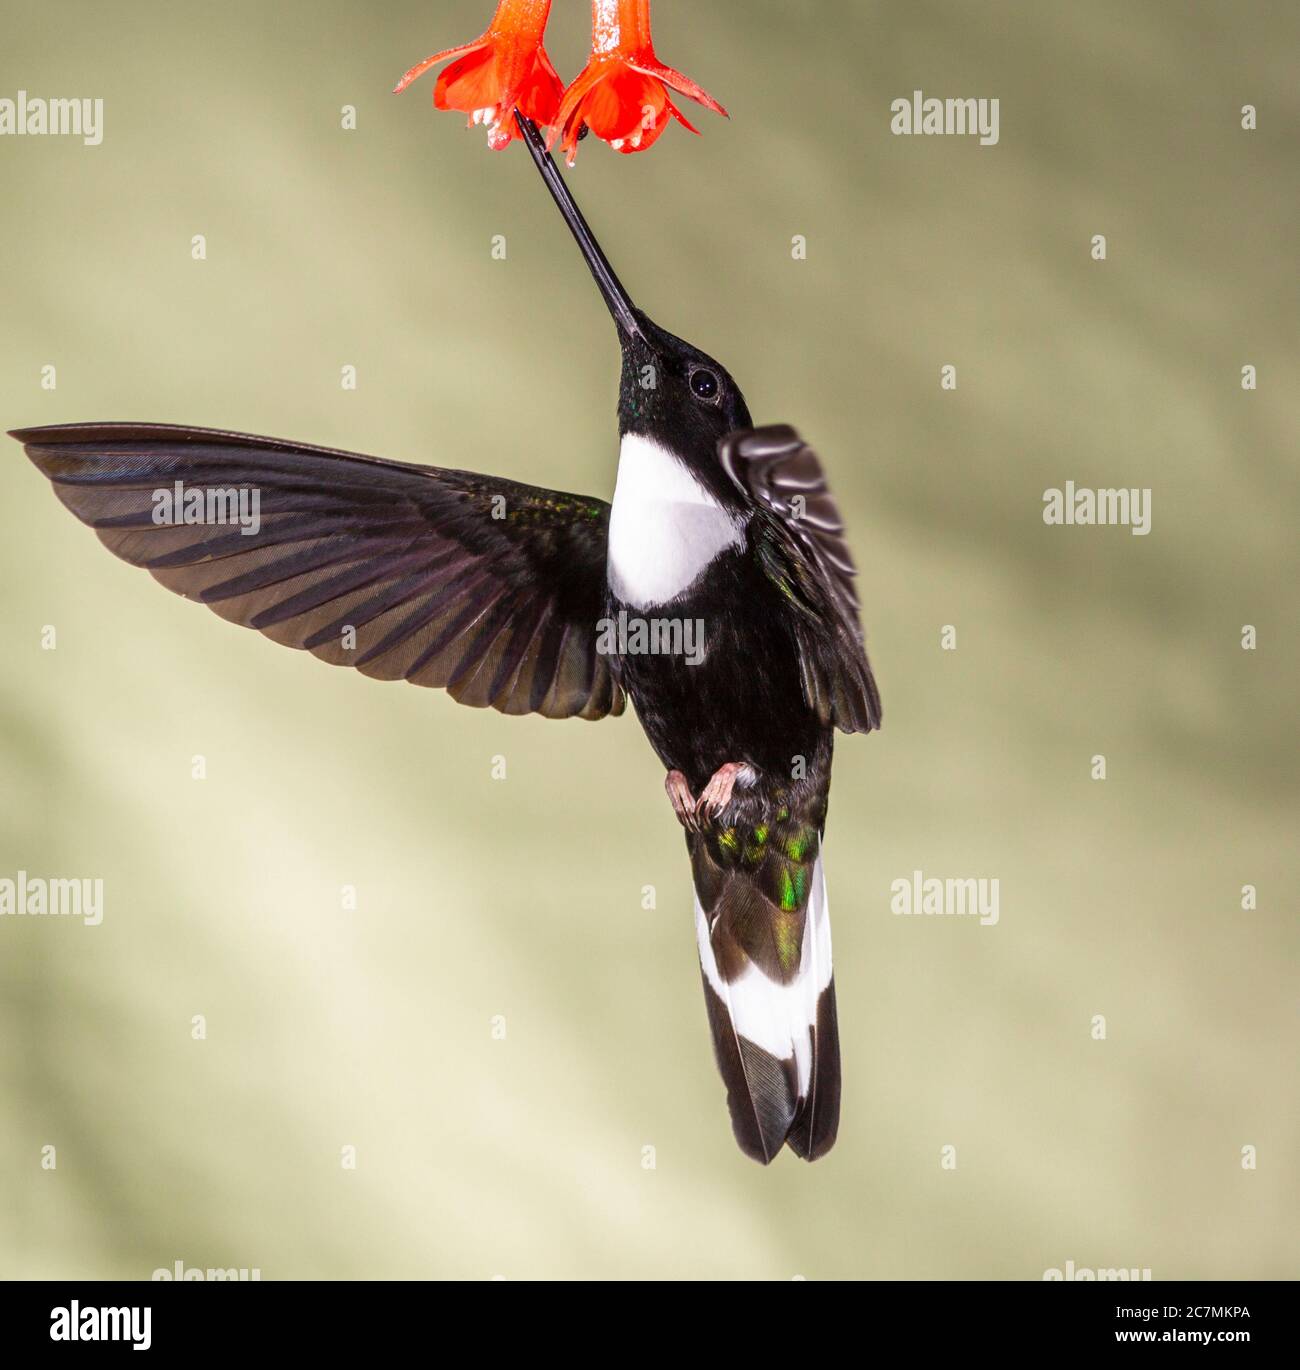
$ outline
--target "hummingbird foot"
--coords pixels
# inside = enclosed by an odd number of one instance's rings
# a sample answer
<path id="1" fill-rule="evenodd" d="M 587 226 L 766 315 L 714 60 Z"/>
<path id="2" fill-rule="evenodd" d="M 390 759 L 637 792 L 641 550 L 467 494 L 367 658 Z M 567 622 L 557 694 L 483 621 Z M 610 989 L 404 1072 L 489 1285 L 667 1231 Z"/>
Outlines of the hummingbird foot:
<path id="1" fill-rule="evenodd" d="M 676 769 L 666 773 L 665 788 L 677 818 L 684 828 L 692 831 L 696 830 L 696 803 L 684 774 Z"/>
<path id="2" fill-rule="evenodd" d="M 729 762 L 718 768 L 702 791 L 695 805 L 695 816 L 697 825 L 714 821 L 724 812 L 731 802 L 735 787 L 748 788 L 758 781 L 758 772 L 747 763 Z"/>

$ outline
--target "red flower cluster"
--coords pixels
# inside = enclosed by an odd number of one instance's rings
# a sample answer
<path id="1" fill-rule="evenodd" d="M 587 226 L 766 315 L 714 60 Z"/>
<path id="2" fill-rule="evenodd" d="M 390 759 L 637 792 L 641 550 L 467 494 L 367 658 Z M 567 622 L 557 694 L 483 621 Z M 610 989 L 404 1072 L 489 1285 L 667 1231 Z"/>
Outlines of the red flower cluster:
<path id="1" fill-rule="evenodd" d="M 623 154 L 649 149 L 673 119 L 697 133 L 675 105 L 669 91 L 683 95 L 724 116 L 727 112 L 698 85 L 658 60 L 651 41 L 649 0 L 592 0 L 592 53 L 587 65 L 566 91 L 545 51 L 542 39 L 552 0 L 501 0 L 488 30 L 474 42 L 435 54 L 409 70 L 395 88 L 398 93 L 436 64 L 454 58 L 438 77 L 433 96 L 435 108 L 465 111 L 472 124 L 486 126 L 490 147 L 504 149 L 518 133 L 513 118 L 515 108 L 542 128 L 552 144 L 557 138 L 571 165 L 585 128 Z"/>

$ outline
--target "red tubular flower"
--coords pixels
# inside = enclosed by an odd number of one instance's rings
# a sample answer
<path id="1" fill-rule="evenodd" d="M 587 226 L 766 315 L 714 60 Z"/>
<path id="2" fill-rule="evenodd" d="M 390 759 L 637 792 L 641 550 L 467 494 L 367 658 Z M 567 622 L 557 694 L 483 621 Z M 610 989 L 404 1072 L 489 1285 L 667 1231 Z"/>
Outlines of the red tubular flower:
<path id="1" fill-rule="evenodd" d="M 547 131 L 557 126 L 563 84 L 544 49 L 542 39 L 552 0 L 501 0 L 486 32 L 474 42 L 439 52 L 411 68 L 398 83 L 394 93 L 400 93 L 431 67 L 447 59 L 455 59 L 438 77 L 433 96 L 434 106 L 441 110 L 457 109 L 470 115 L 470 124 L 486 126 L 490 148 L 502 150 L 518 135 L 513 116 L 515 108 Z"/>
<path id="2" fill-rule="evenodd" d="M 726 117 L 726 111 L 709 94 L 682 74 L 660 62 L 652 46 L 648 0 L 592 0 L 592 55 L 585 69 L 566 91 L 558 113 L 562 148 L 572 165 L 584 125 L 622 154 L 642 151 L 654 144 L 672 117 L 692 132 L 698 132 L 682 115 L 669 96 L 669 88 Z"/>

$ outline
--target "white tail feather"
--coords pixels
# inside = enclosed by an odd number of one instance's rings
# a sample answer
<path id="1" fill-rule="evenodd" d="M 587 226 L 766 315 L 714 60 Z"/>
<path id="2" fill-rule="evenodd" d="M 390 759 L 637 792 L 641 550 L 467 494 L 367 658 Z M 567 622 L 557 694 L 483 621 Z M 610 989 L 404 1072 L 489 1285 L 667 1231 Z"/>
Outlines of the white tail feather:
<path id="1" fill-rule="evenodd" d="M 725 981 L 718 970 L 706 918 L 697 895 L 695 899 L 696 930 L 701 964 L 707 981 L 727 1009 L 735 1033 L 779 1059 L 795 1059 L 800 1100 L 808 1097 L 812 1067 L 812 1030 L 816 1023 L 819 995 L 832 980 L 832 954 L 830 924 L 822 857 L 819 853 L 813 871 L 798 972 L 788 985 L 772 980 L 752 961 L 735 980 Z"/>

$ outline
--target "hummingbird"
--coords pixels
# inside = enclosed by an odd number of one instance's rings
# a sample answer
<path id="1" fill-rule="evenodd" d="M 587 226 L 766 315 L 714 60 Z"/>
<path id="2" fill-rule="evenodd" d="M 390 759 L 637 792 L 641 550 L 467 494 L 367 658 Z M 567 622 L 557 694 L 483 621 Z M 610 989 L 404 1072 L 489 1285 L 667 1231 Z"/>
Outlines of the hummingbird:
<path id="1" fill-rule="evenodd" d="M 719 361 L 653 323 L 622 287 L 532 121 L 516 114 L 524 141 L 614 320 L 622 358 L 618 405 L 619 459 L 612 502 L 458 470 L 395 462 L 312 445 L 207 428 L 125 422 L 79 423 L 12 431 L 61 501 L 121 559 L 149 570 L 164 586 L 276 641 L 375 678 L 441 688 L 462 704 L 518 715 L 595 720 L 623 714 L 628 699 L 664 769 L 667 798 L 683 831 L 694 884 L 694 915 L 707 1017 L 738 1147 L 765 1166 L 785 1147 L 811 1162 L 834 1146 L 840 1117 L 840 1051 L 823 855 L 835 731 L 866 734 L 880 726 L 881 702 L 866 654 L 844 525 L 818 457 L 790 425 L 754 426 L 742 390 Z M 612 644 L 602 624 L 700 624 L 701 646 L 690 654 L 665 649 L 673 634 L 623 635 Z"/>

